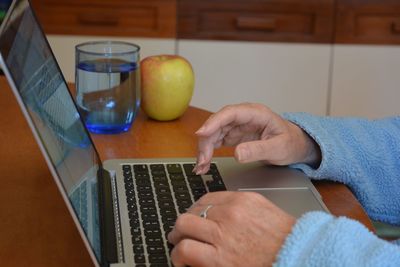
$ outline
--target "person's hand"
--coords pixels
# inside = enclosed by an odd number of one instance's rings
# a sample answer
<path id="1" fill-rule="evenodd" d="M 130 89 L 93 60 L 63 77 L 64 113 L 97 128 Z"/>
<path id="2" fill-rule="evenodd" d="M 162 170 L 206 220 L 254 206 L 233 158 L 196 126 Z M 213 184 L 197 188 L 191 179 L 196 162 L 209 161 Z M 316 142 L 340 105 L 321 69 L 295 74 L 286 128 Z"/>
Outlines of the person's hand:
<path id="1" fill-rule="evenodd" d="M 271 266 L 284 241 L 295 223 L 295 218 L 280 209 L 261 195 L 256 193 L 248 192 L 217 192 L 205 195 L 188 210 L 188 212 L 179 216 L 173 229 L 168 237 L 169 242 L 175 245 L 171 253 L 172 261 L 175 267 L 186 266 L 205 266 L 210 267 L 215 266 Z M 207 211 L 207 219 L 199 216 L 209 205 L 213 205 Z"/>
<path id="2" fill-rule="evenodd" d="M 298 126 L 284 119 L 264 105 L 245 103 L 247 104 L 230 105 L 223 108 L 219 111 L 211 116 L 196 133 L 199 137 L 197 164 L 193 171 L 199 174 L 203 174 L 208 171 L 212 157 L 214 149 L 223 145 L 228 146 L 233 146 L 237 145 L 235 149 L 235 158 L 242 163 L 262 160 L 269 164 L 278 165 L 286 165 L 300 162 L 314 165 L 318 165 L 321 157 L 318 145 Z"/>

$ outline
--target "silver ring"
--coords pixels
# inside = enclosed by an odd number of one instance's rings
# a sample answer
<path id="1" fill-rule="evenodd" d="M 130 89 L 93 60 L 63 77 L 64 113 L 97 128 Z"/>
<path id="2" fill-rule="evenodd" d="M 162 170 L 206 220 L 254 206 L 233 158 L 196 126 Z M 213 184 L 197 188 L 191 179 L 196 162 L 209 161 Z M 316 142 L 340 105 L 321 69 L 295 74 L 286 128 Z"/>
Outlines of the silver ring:
<path id="1" fill-rule="evenodd" d="M 211 205 L 211 204 L 207 206 L 199 215 L 201 218 L 207 219 L 207 214 L 208 210 L 214 205 Z"/>

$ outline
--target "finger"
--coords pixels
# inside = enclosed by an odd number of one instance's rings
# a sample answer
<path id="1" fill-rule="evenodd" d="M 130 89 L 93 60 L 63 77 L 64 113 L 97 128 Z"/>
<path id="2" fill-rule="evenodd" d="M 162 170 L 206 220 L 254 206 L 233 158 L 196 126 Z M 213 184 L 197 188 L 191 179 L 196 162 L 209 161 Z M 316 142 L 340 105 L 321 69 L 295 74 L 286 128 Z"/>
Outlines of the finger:
<path id="1" fill-rule="evenodd" d="M 217 253 L 216 249 L 212 245 L 194 240 L 190 239 L 184 239 L 175 246 L 171 253 L 171 258 L 172 262 L 175 267 L 196 266 L 200 267 L 207 266 L 215 266 L 215 260 L 219 257 L 216 257 Z"/>
<path id="2" fill-rule="evenodd" d="M 285 141 L 280 137 L 275 137 L 265 140 L 260 140 L 247 142 L 239 144 L 235 149 L 235 157 L 239 162 L 244 163 L 258 161 L 262 160 L 272 164 L 283 165 L 291 162 L 288 156 L 290 152 L 288 147 Z"/>
<path id="3" fill-rule="evenodd" d="M 200 137 L 198 143 L 198 151 L 197 162 L 194 170 L 196 174 L 203 174 L 207 172 L 209 168 L 212 158 L 214 150 L 214 148 L 218 146 L 220 143 L 220 137 L 222 134 L 221 130 L 213 134 L 212 136 L 208 137 Z"/>
<path id="4" fill-rule="evenodd" d="M 197 135 L 202 136 L 209 136 L 228 125 L 233 124 L 237 124 L 246 123 L 252 118 L 249 118 L 253 115 L 252 112 L 249 112 L 249 108 L 245 105 L 230 105 L 226 106 L 216 113 L 211 116 L 196 133 Z"/>
<path id="5" fill-rule="evenodd" d="M 186 213 L 179 216 L 176 222 L 173 230 L 169 233 L 168 237 L 168 241 L 173 244 L 176 244 L 183 240 L 188 238 L 211 244 L 214 244 L 216 239 L 218 236 L 218 226 L 214 221 L 205 219 L 190 213 Z"/>
<path id="6" fill-rule="evenodd" d="M 210 136 L 208 137 L 200 137 L 198 144 L 198 151 L 197 163 L 193 171 L 197 174 L 202 174 L 206 173 L 209 169 L 213 154 L 215 148 L 219 148 L 224 143 L 224 139 L 226 135 L 230 132 L 233 127 L 232 125 L 227 125 Z"/>

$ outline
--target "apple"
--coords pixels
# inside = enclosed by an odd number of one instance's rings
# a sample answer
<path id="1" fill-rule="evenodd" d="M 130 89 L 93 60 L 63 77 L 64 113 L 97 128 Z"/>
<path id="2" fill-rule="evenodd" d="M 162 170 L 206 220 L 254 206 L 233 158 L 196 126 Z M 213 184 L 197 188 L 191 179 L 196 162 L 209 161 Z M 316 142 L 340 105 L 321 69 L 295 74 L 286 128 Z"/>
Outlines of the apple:
<path id="1" fill-rule="evenodd" d="M 177 119 L 185 112 L 188 107 L 192 97 L 194 86 L 194 74 L 191 64 L 183 57 L 176 55 L 159 55 L 155 56 L 150 56 L 142 60 L 140 64 L 141 78 L 141 108 L 150 118 L 161 121 L 165 121 Z"/>

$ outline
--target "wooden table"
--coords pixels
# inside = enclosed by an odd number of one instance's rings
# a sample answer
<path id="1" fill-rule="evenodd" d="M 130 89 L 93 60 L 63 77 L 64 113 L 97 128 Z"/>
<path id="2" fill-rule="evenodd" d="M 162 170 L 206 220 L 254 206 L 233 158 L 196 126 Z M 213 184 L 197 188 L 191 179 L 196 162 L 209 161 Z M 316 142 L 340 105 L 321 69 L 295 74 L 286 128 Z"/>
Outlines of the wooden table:
<path id="1" fill-rule="evenodd" d="M 0 260 L 2 266 L 91 266 L 92 263 L 59 193 L 37 145 L 11 91 L 4 78 L 0 78 L 0 105 L 1 109 L 0 124 L 0 163 Z M 183 117 L 178 120 L 170 122 L 157 122 L 149 119 L 140 112 L 130 132 L 117 135 L 92 135 L 102 160 L 115 158 L 156 157 L 192 157 L 196 155 L 197 142 L 194 133 L 211 113 L 191 106 Z M 346 186 L 341 184 L 324 181 L 314 182 L 332 214 L 351 217 L 365 224 L 369 229 L 373 230 L 370 220 L 358 202 Z M 215 151 L 217 156 L 229 156 L 233 154 L 232 148 L 225 148 Z"/>

